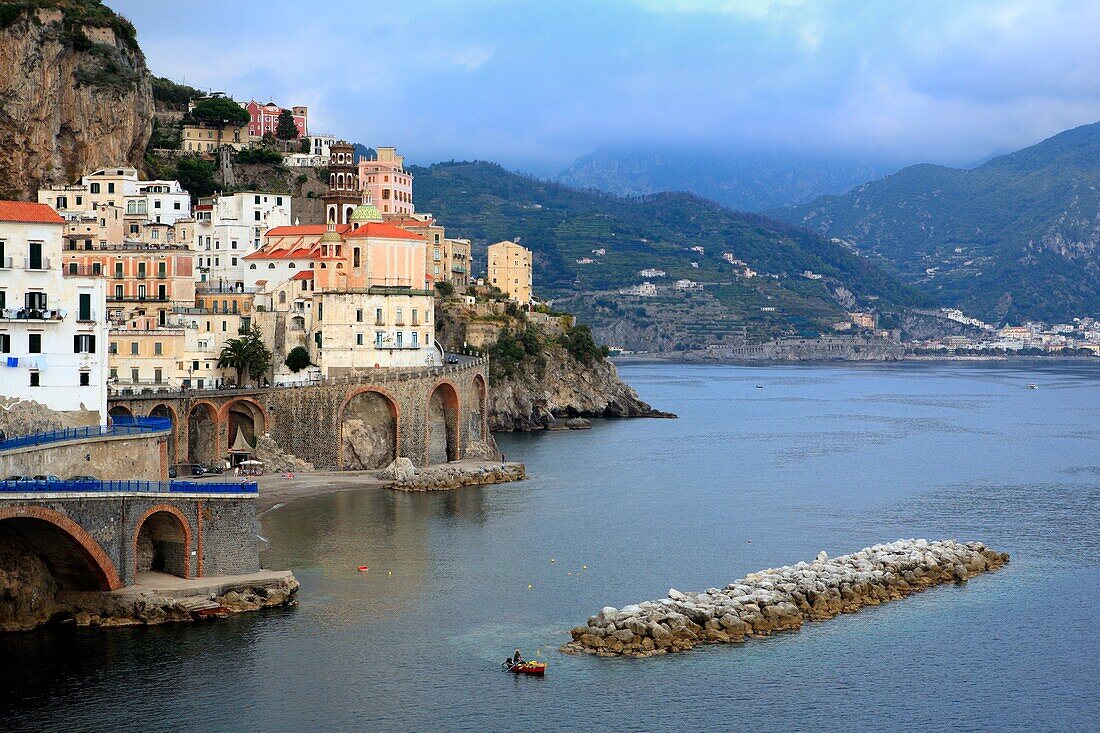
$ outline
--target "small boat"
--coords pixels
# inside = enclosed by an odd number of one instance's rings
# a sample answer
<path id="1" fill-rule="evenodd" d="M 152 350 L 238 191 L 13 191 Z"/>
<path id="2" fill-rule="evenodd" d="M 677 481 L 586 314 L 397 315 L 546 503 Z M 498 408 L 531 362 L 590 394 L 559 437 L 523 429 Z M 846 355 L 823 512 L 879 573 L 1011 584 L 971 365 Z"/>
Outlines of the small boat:
<path id="1" fill-rule="evenodd" d="M 1032 390 L 1036 390 L 1038 389 L 1038 385 L 1036 383 L 1032 382 L 1027 384 L 1027 389 Z"/>
<path id="2" fill-rule="evenodd" d="M 357 567 L 357 571 L 360 572 L 365 572 L 369 570 L 369 567 L 365 565 L 362 565 Z"/>
<path id="3" fill-rule="evenodd" d="M 526 661 L 518 664 L 512 664 L 506 663 L 502 664 L 502 668 L 510 672 L 517 674 L 524 674 L 538 676 L 544 676 L 546 670 L 547 664 L 542 662 Z"/>

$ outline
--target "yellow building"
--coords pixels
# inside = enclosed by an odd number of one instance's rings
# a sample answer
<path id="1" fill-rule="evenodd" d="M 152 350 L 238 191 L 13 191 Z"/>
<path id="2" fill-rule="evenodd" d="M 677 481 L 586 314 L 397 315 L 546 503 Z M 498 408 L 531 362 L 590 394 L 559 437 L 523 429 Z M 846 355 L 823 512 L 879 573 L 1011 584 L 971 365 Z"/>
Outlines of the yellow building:
<path id="1" fill-rule="evenodd" d="M 183 125 L 181 140 L 181 150 L 186 153 L 195 152 L 206 154 L 211 154 L 224 145 L 238 150 L 246 148 L 251 146 L 248 130 L 248 123 L 240 124 L 213 125 L 202 123 Z"/>
<path id="2" fill-rule="evenodd" d="M 513 241 L 502 241 L 488 247 L 487 274 L 489 284 L 498 288 L 510 298 L 522 304 L 530 303 L 532 295 L 532 252 Z"/>

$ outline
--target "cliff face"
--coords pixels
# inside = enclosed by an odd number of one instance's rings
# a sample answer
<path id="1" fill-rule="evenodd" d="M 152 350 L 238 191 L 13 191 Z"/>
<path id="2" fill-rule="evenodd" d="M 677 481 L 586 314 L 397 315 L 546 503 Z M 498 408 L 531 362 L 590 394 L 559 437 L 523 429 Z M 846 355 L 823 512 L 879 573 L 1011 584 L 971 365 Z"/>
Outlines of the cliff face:
<path id="1" fill-rule="evenodd" d="M 489 392 L 489 428 L 494 431 L 535 430 L 546 428 L 555 418 L 582 417 L 668 417 L 672 415 L 656 411 L 640 399 L 635 391 L 621 380 L 613 363 L 606 359 L 585 364 L 572 357 L 563 347 L 551 345 L 545 353 L 545 367 L 541 377 L 530 372 L 491 382 Z"/>
<path id="2" fill-rule="evenodd" d="M 140 166 L 151 131 L 154 108 L 150 77 L 145 61 L 132 36 L 120 39 L 116 29 L 133 28 L 115 15 L 105 20 L 116 27 L 92 25 L 50 8 L 24 12 L 0 30 L 0 196 L 32 199 L 41 184 L 72 182 L 93 169 L 109 165 Z"/>

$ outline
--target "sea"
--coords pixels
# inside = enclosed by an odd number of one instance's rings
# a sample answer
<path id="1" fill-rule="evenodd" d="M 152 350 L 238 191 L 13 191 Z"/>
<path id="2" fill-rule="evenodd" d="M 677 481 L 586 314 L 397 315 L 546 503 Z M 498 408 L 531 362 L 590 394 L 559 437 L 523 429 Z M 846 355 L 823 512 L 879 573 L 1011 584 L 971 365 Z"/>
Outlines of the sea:
<path id="1" fill-rule="evenodd" d="M 747 367 L 625 362 L 619 371 L 644 399 L 679 419 L 594 420 L 590 431 L 497 435 L 507 459 L 526 462 L 528 481 L 421 495 L 377 490 L 346 491 L 293 502 L 261 516 L 265 566 L 292 569 L 302 583 L 298 605 L 209 623 L 112 630 L 53 628 L 0 637 L 0 731 L 32 731 L 1093 731 L 1100 726 L 1100 367 L 1086 362 L 1036 362 Z M 663 597 L 668 591 L 718 588 L 751 572 L 903 538 L 979 540 L 1012 556 L 1004 569 L 772 637 L 641 660 L 564 655 L 556 649 L 598 609 Z M 504 673 L 499 664 L 516 649 L 549 665 L 542 679 Z"/>

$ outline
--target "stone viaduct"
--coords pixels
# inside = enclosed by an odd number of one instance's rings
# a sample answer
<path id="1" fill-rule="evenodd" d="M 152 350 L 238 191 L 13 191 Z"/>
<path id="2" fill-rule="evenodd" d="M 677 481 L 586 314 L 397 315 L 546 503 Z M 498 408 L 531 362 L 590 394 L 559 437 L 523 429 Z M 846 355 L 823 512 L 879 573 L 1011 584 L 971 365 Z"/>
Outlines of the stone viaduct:
<path id="1" fill-rule="evenodd" d="M 112 590 L 134 583 L 138 572 L 157 571 L 187 578 L 244 574 L 259 571 L 255 484 L 231 484 L 205 485 L 197 482 L 184 490 L 177 484 L 146 484 L 141 491 L 109 490 L 16 493 L 8 491 L 0 494 L 0 551 L 28 552 L 41 558 L 62 590 Z"/>
<path id="2" fill-rule="evenodd" d="M 208 465 L 225 460 L 240 436 L 254 446 L 259 436 L 267 434 L 284 451 L 326 469 L 366 469 L 383 467 L 400 455 L 421 466 L 461 459 L 470 443 L 487 439 L 487 358 L 464 358 L 462 363 L 434 368 L 363 370 L 361 376 L 329 380 L 310 385 L 178 392 L 154 392 L 110 397 L 109 410 L 113 416 L 154 416 L 171 418 L 173 427 L 168 443 L 169 463 Z"/>

